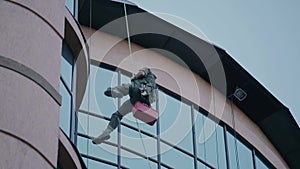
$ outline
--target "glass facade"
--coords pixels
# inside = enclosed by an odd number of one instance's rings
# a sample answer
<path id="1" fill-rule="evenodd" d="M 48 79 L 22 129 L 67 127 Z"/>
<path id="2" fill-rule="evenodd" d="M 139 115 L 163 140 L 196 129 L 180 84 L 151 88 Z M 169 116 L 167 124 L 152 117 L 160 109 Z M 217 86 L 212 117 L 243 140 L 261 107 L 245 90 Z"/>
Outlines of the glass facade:
<path id="1" fill-rule="evenodd" d="M 127 100 L 128 96 L 121 99 L 114 99 L 106 97 L 103 93 L 107 87 L 111 87 L 130 82 L 130 78 L 124 74 L 129 72 L 116 71 L 112 71 L 105 65 L 100 67 L 95 65 L 91 65 L 89 79 L 84 98 L 77 116 L 78 118 L 77 143 L 77 147 L 89 169 L 104 168 L 193 168 L 201 169 L 214 168 L 225 169 L 229 167 L 232 169 L 257 169 L 274 168 L 257 156 L 254 149 L 236 136 L 236 133 L 227 130 L 227 127 L 214 121 L 206 115 L 204 111 L 195 109 L 196 106 L 186 101 L 182 101 L 161 87 L 158 92 L 158 102 L 151 106 L 159 111 L 160 117 L 156 124 L 150 126 L 140 121 L 135 119 L 131 113 L 124 117 L 119 128 L 111 134 L 111 138 L 107 141 L 100 145 L 93 145 L 90 138 L 98 136 L 106 127 L 111 116 L 123 102 Z M 70 133 L 72 127 L 70 114 L 72 111 L 72 74 L 74 61 L 71 58 L 71 53 L 66 44 L 64 47 L 62 61 L 61 86 L 61 93 L 63 97 L 63 104 L 60 111 L 69 113 L 61 113 L 61 127 L 65 133 Z"/>
<path id="2" fill-rule="evenodd" d="M 74 89 L 73 77 L 74 73 L 74 57 L 73 53 L 69 47 L 67 43 L 64 42 L 63 45 L 62 52 L 61 67 L 60 88 L 60 93 L 62 97 L 62 104 L 60 108 L 60 127 L 65 133 L 68 137 L 72 137 L 72 134 L 71 130 L 72 126 L 70 126 L 75 124 L 71 122 L 75 115 L 74 105 L 74 95 L 75 91 L 73 91 Z"/>

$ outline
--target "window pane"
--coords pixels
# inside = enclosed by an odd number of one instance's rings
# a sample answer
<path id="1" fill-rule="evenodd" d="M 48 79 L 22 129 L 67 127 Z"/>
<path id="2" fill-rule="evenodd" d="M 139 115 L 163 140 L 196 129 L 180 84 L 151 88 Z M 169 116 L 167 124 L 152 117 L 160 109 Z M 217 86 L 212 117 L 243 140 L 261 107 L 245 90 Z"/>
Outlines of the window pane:
<path id="1" fill-rule="evenodd" d="M 108 161 L 115 163 L 117 162 L 117 148 L 104 143 L 97 145 L 93 144 L 91 140 L 78 136 L 77 139 L 77 147 L 80 153 L 83 154 L 93 156 L 93 157 Z"/>
<path id="2" fill-rule="evenodd" d="M 177 150 L 163 143 L 161 144 L 161 148 L 164 153 L 161 154 L 161 158 L 162 162 L 174 168 L 182 168 L 190 169 L 194 168 L 194 158 L 189 156 L 188 155 Z M 169 151 L 164 151 L 167 150 Z"/>
<path id="3" fill-rule="evenodd" d="M 71 96 L 61 81 L 60 84 L 60 93 L 62 97 L 62 104 L 60 108 L 60 126 L 63 131 L 64 131 L 67 136 L 70 136 L 70 122 L 71 104 Z"/>
<path id="4" fill-rule="evenodd" d="M 220 126 L 216 125 L 215 131 L 213 133 L 208 139 L 206 142 L 205 147 L 206 145 L 206 152 L 207 162 L 211 165 L 217 168 L 226 168 L 226 158 L 225 151 L 224 136 L 222 128 Z M 215 125 L 214 123 L 213 125 Z"/>
<path id="5" fill-rule="evenodd" d="M 171 143 L 192 153 L 193 152 L 192 133 L 192 127 L 191 110 L 190 106 L 184 103 L 179 101 L 168 95 L 160 91 L 159 94 L 160 119 L 161 133 L 161 138 L 166 141 Z"/>
<path id="6" fill-rule="evenodd" d="M 86 134 L 87 132 L 87 131 L 88 115 L 84 113 L 78 112 L 78 133 Z"/>
<path id="7" fill-rule="evenodd" d="M 91 140 L 90 142 L 89 140 L 89 155 L 90 155 L 94 157 L 102 159 L 108 161 L 112 162 L 117 163 L 117 148 L 104 143 L 99 145 L 92 144 Z"/>
<path id="8" fill-rule="evenodd" d="M 97 67 L 98 66 L 91 65 L 90 70 L 90 74 L 87 88 L 80 109 L 92 112 L 98 114 L 103 115 L 110 118 L 112 113 L 114 113 L 117 109 L 117 99 L 111 98 L 104 95 L 104 91 L 109 87 L 113 87 L 113 86 L 117 85 L 117 73 Z"/>
<path id="9" fill-rule="evenodd" d="M 131 153 L 124 150 L 121 150 L 122 158 L 121 163 L 122 161 L 122 166 L 124 166 L 130 168 L 134 168 L 145 169 L 150 168 L 149 165 L 150 162 L 151 169 L 157 168 L 157 164 L 149 160 L 149 162 L 148 164 L 148 160 L 136 155 Z M 126 154 L 126 157 L 123 157 L 123 154 Z"/>
<path id="10" fill-rule="evenodd" d="M 68 89 L 71 90 L 72 84 L 72 71 L 74 62 L 73 59 L 73 52 L 72 54 L 71 50 L 65 42 L 63 45 L 62 55 L 61 64 L 61 75 L 64 80 L 64 81 L 67 85 Z"/>
<path id="11" fill-rule="evenodd" d="M 205 135 L 205 131 L 203 130 L 204 122 L 206 118 L 202 113 L 195 111 L 195 129 L 197 150 L 197 156 L 201 159 L 205 161 L 207 161 L 206 154 L 205 143 L 206 142 L 202 140 L 204 139 L 199 136 L 203 135 Z M 203 137 L 205 136 L 201 136 Z"/>
<path id="12" fill-rule="evenodd" d="M 106 127 L 107 127 L 108 121 L 100 118 L 96 117 L 79 112 L 78 119 L 79 127 L 80 125 L 78 132 L 79 133 L 95 137 L 99 136 Z M 91 140 L 87 140 L 84 138 L 78 137 L 77 143 L 78 149 L 79 147 L 80 152 L 85 153 L 89 152 L 89 155 L 94 155 L 92 156 L 98 157 L 108 152 L 112 152 L 116 153 L 116 154 L 112 154 L 113 158 L 117 156 L 117 154 L 115 150 L 111 150 L 113 147 L 105 145 L 106 144 L 97 145 L 97 146 L 93 144 Z M 108 141 L 115 144 L 117 143 L 117 131 L 115 131 L 110 134 L 111 138 Z M 89 147 L 89 151 L 87 150 Z M 88 143 L 88 148 L 87 146 Z"/>
<path id="13" fill-rule="evenodd" d="M 198 157 L 205 161 L 209 164 L 216 168 L 226 168 L 226 163 L 225 146 L 224 139 L 223 128 L 210 119 L 203 115 L 202 113 L 198 112 L 195 116 L 196 121 L 195 122 L 196 135 L 197 153 Z"/>
<path id="14" fill-rule="evenodd" d="M 88 150 L 87 152 L 88 147 L 88 143 L 90 140 L 86 138 L 79 136 L 77 136 L 77 148 L 81 154 L 87 154 Z"/>
<path id="15" fill-rule="evenodd" d="M 108 124 L 110 122 L 101 118 L 96 117 L 80 112 L 78 112 L 78 133 L 79 133 L 87 135 L 94 137 L 96 137 L 101 134 L 104 129 L 106 129 L 106 128 Z M 117 143 L 117 131 L 115 130 L 110 134 L 111 138 L 109 140 L 110 142 Z"/>
<path id="16" fill-rule="evenodd" d="M 89 128 L 86 129 L 86 132 L 87 130 L 89 134 L 88 135 L 95 137 L 99 136 L 102 132 L 107 126 L 109 121 L 96 117 L 92 116 L 89 116 Z M 109 141 L 116 144 L 117 142 L 117 130 L 115 130 L 110 134 L 111 138 L 107 141 Z"/>
<path id="17" fill-rule="evenodd" d="M 231 133 L 227 132 L 228 145 L 229 153 L 230 168 L 233 169 L 243 168 L 244 169 L 253 169 L 253 164 L 252 151 L 238 140 L 237 138 L 236 141 L 234 137 Z M 237 152 L 236 150 L 237 148 Z"/>
<path id="18" fill-rule="evenodd" d="M 121 140 L 122 146 L 123 146 L 132 150 L 139 153 L 139 154 L 143 154 L 145 155 L 147 152 L 148 156 L 149 156 L 156 159 L 157 151 L 157 140 L 146 135 L 142 134 L 142 140 L 141 140 L 139 132 L 128 128 L 124 126 L 122 126 L 121 131 Z M 128 157 L 130 158 L 135 157 L 130 153 L 126 153 L 125 151 L 122 155 L 124 157 Z M 146 153 L 145 152 L 143 145 L 143 142 L 146 149 Z"/>
<path id="19" fill-rule="evenodd" d="M 208 159 L 216 159 L 214 160 L 218 163 L 215 163 L 216 167 L 217 167 L 221 169 L 225 169 L 227 168 L 226 161 L 226 153 L 225 148 L 224 135 L 224 131 L 222 126 L 218 125 L 217 124 L 216 133 L 215 131 L 213 138 L 216 139 L 211 142 L 215 142 L 214 141 L 217 143 L 216 148 L 218 156 L 217 157 L 214 155 L 210 153 L 210 158 Z"/>

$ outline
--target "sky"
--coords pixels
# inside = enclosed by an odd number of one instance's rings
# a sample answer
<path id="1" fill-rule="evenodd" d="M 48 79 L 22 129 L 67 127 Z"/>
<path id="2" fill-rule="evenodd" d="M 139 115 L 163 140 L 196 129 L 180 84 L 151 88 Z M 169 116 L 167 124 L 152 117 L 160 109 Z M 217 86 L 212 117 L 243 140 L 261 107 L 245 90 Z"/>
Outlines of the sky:
<path id="1" fill-rule="evenodd" d="M 224 49 L 245 69 L 290 110 L 299 126 L 300 124 L 300 90 L 297 89 L 300 85 L 300 1 L 298 0 L 262 0 L 241 1 L 235 0 L 228 0 L 224 1 L 218 0 L 186 0 L 182 1 L 168 0 L 130 0 L 140 7 L 150 12 L 158 12 L 170 14 L 184 19 L 196 26 L 211 42 Z"/>

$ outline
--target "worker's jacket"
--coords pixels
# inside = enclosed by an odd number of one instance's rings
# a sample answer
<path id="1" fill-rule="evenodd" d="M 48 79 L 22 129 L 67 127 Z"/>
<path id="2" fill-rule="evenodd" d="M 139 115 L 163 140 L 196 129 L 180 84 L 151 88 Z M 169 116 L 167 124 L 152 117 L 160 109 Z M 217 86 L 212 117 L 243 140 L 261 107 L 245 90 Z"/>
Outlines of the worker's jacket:
<path id="1" fill-rule="evenodd" d="M 132 87 L 135 87 L 140 89 L 141 95 L 148 98 L 150 103 L 152 103 L 156 101 L 156 92 L 157 86 L 155 80 L 156 80 L 156 76 L 149 70 L 151 69 L 146 69 L 148 70 L 142 70 L 146 73 L 145 74 L 143 77 L 133 80 L 132 81 Z"/>

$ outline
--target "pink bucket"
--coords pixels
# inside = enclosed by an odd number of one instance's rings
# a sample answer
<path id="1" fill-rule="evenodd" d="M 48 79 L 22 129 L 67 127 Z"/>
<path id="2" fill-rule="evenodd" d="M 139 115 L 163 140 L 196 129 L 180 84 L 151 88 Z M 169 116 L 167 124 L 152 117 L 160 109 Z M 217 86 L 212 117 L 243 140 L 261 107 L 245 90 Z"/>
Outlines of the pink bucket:
<path id="1" fill-rule="evenodd" d="M 158 118 L 158 112 L 145 104 L 144 104 L 140 102 L 136 102 L 132 109 L 133 115 L 138 119 L 152 126 L 153 125 L 154 125 Z"/>

